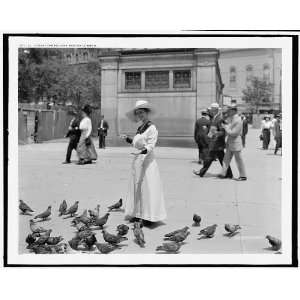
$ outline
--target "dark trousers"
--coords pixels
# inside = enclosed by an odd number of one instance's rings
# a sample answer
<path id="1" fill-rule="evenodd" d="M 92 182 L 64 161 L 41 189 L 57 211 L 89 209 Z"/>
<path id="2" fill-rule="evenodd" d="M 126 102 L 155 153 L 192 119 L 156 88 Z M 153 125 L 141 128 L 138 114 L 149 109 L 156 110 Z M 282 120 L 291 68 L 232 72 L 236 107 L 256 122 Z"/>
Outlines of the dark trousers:
<path id="1" fill-rule="evenodd" d="M 210 151 L 206 156 L 203 166 L 200 171 L 200 174 L 199 174 L 201 177 L 205 175 L 205 174 L 209 168 L 212 162 L 217 158 L 222 166 L 223 166 L 224 152 L 224 150 L 220 150 L 218 151 Z M 229 178 L 232 178 L 233 176 L 230 166 L 228 168 L 225 176 Z"/>
<path id="2" fill-rule="evenodd" d="M 276 137 L 276 144 L 274 154 L 278 154 L 277 153 L 280 148 L 282 148 L 282 138 L 280 133 L 280 136 Z"/>
<path id="3" fill-rule="evenodd" d="M 263 149 L 268 149 L 268 148 L 270 141 L 270 130 L 268 129 L 263 129 L 263 133 L 262 131 L 263 137 Z"/>
<path id="4" fill-rule="evenodd" d="M 105 142 L 106 135 L 102 134 L 104 133 L 99 133 L 99 148 L 105 148 L 106 147 Z"/>
<path id="5" fill-rule="evenodd" d="M 70 162 L 71 160 L 71 156 L 73 148 L 75 150 L 76 150 L 78 142 L 78 139 L 70 138 L 69 144 L 67 150 L 66 158 L 66 162 Z"/>
<path id="6" fill-rule="evenodd" d="M 205 158 L 205 152 L 207 152 L 207 146 L 205 146 L 201 143 L 197 143 L 198 147 L 198 156 L 199 162 L 204 160 Z"/>
<path id="7" fill-rule="evenodd" d="M 246 135 L 243 135 L 241 136 L 242 140 L 242 144 L 245 149 L 246 139 Z"/>

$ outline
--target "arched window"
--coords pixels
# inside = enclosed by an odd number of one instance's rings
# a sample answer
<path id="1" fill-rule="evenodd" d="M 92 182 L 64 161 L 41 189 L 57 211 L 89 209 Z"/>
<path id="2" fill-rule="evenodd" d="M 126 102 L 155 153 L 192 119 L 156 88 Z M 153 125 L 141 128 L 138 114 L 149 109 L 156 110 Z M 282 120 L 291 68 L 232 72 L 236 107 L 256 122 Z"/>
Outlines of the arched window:
<path id="1" fill-rule="evenodd" d="M 270 81 L 270 68 L 269 64 L 264 64 L 263 67 L 263 79 L 266 81 Z"/>
<path id="2" fill-rule="evenodd" d="M 233 66 L 231 66 L 230 69 L 229 82 L 230 80 L 230 87 L 235 87 L 236 85 L 236 68 Z"/>
<path id="3" fill-rule="evenodd" d="M 253 67 L 252 65 L 248 65 L 246 68 L 246 80 L 247 82 L 251 81 L 251 80 L 253 76 Z"/>

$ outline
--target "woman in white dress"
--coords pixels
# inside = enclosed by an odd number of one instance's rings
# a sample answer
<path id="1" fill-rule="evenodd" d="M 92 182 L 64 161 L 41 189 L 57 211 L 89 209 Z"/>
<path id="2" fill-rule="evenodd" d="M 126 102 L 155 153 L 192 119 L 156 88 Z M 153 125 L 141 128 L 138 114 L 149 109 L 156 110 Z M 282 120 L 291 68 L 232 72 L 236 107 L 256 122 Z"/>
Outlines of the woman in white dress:
<path id="1" fill-rule="evenodd" d="M 132 163 L 132 168 L 131 181 L 128 196 L 125 203 L 125 216 L 133 221 L 156 222 L 166 219 L 166 214 L 163 191 L 158 166 L 155 158 L 154 151 L 158 136 L 158 132 L 154 124 L 149 119 L 149 114 L 153 112 L 153 110 L 147 101 L 141 100 L 137 101 L 134 109 L 126 115 L 133 121 L 141 121 L 142 125 L 138 129 L 136 135 L 132 138 L 125 135 L 120 136 L 138 150 L 134 155 Z"/>
<path id="2" fill-rule="evenodd" d="M 83 109 L 82 110 L 82 117 L 83 117 L 80 123 L 79 128 L 81 130 L 81 134 L 80 139 L 77 146 L 77 151 L 78 157 L 79 159 L 78 164 L 82 165 L 83 164 L 88 164 L 92 163 L 92 161 L 97 159 L 97 155 L 93 142 L 91 138 L 92 128 L 92 123 L 90 117 L 89 117 L 91 113 L 91 108 L 89 105 L 85 105 Z"/>

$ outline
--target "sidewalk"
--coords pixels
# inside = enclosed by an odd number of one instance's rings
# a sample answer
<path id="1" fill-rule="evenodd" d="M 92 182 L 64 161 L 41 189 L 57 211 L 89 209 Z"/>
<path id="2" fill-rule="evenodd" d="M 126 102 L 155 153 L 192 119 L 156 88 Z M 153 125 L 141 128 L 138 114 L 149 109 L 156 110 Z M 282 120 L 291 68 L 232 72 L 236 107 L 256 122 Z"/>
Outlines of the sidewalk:
<path id="1" fill-rule="evenodd" d="M 192 170 L 201 168 L 197 163 L 197 149 L 157 147 L 155 151 L 163 182 L 168 218 L 165 223 L 153 229 L 144 228 L 146 247 L 142 249 L 133 242 L 133 234 L 131 230 L 128 234 L 128 246 L 113 253 L 154 253 L 156 246 L 160 244 L 165 233 L 184 226 L 191 226 L 193 213 L 199 214 L 202 218 L 201 227 L 190 227 L 191 234 L 187 239 L 185 244 L 181 249 L 181 253 L 273 253 L 266 249 L 268 245 L 264 237 L 268 234 L 281 238 L 281 155 L 273 156 L 273 150 L 261 151 L 261 144 L 258 138 L 259 130 L 250 129 L 247 137 L 246 148 L 243 153 L 247 169 L 248 181 L 244 182 L 238 182 L 234 180 L 220 180 L 212 175 L 220 173 L 220 165 L 215 161 L 204 179 L 192 174 Z M 52 236 L 63 235 L 66 241 L 74 236 L 74 228 L 70 226 L 70 219 L 65 220 L 58 217 L 58 208 L 63 199 L 70 205 L 79 200 L 79 214 L 85 209 L 94 209 L 97 204 L 101 204 L 100 215 L 105 214 L 107 206 L 117 201 L 121 198 L 126 199 L 129 180 L 132 149 L 127 147 L 114 148 L 110 147 L 104 150 L 98 150 L 98 161 L 92 165 L 79 166 L 74 164 L 66 165 L 60 164 L 64 159 L 67 146 L 66 142 L 47 143 L 19 146 L 19 196 L 38 213 L 44 211 L 48 205 L 52 205 L 52 215 L 51 220 L 40 223 L 44 227 L 53 229 Z M 19 247 L 20 253 L 27 253 L 25 239 L 29 231 L 29 216 L 20 215 L 19 221 L 20 240 Z M 198 240 L 197 234 L 201 228 L 215 223 L 219 225 L 214 238 Z M 114 233 L 117 224 L 124 223 L 122 212 L 112 212 L 107 225 L 107 230 Z M 232 238 L 224 237 L 224 223 L 240 224 L 242 228 L 241 233 Z M 238 177 L 237 168 L 233 159 L 232 166 L 234 176 Z M 101 231 L 96 231 L 98 241 L 103 242 Z M 73 159 L 76 160 L 76 153 L 73 151 Z"/>

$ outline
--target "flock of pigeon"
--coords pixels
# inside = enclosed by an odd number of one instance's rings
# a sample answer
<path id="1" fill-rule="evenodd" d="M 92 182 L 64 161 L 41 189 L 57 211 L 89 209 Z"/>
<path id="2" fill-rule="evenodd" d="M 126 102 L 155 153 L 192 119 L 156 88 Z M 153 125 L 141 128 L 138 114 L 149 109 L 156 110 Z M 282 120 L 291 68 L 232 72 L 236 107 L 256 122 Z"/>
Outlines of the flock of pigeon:
<path id="1" fill-rule="evenodd" d="M 96 210 L 84 210 L 80 216 L 77 216 L 79 201 L 76 201 L 73 205 L 68 208 L 65 200 L 59 205 L 59 216 L 68 216 L 72 218 L 71 225 L 77 229 L 74 237 L 66 243 L 62 242 L 65 239 L 61 236 L 51 236 L 52 229 L 46 229 L 36 223 L 36 219 L 43 221 L 48 220 L 51 214 L 51 205 L 45 211 L 37 215 L 29 221 L 31 231 L 26 238 L 27 247 L 32 253 L 41 254 L 60 254 L 68 252 L 69 247 L 76 251 L 93 251 L 98 248 L 98 253 L 107 254 L 122 247 L 122 242 L 128 240 L 126 236 L 130 228 L 124 224 L 118 225 L 116 229 L 116 234 L 109 233 L 104 228 L 109 218 L 111 212 L 118 210 L 122 207 L 122 198 L 118 202 L 108 207 L 108 212 L 104 215 L 100 217 L 100 205 L 97 205 Z M 181 246 L 185 244 L 185 240 L 190 234 L 188 226 L 163 235 L 166 242 L 156 248 L 156 252 L 179 253 Z M 135 241 L 141 248 L 145 247 L 145 239 L 142 222 L 135 221 L 132 228 Z M 217 228 L 217 224 L 214 224 L 199 231 L 200 238 L 213 238 Z M 238 234 L 241 229 L 240 225 L 225 224 L 224 228 L 228 237 Z M 267 234 L 266 239 L 268 240 L 272 250 L 277 251 L 281 250 L 281 240 Z M 23 200 L 19 200 L 19 208 L 22 214 L 30 215 L 34 212 Z M 96 229 L 101 229 L 105 243 L 98 243 L 95 232 Z M 201 221 L 201 217 L 194 213 L 193 218 L 193 226 L 200 226 Z"/>

